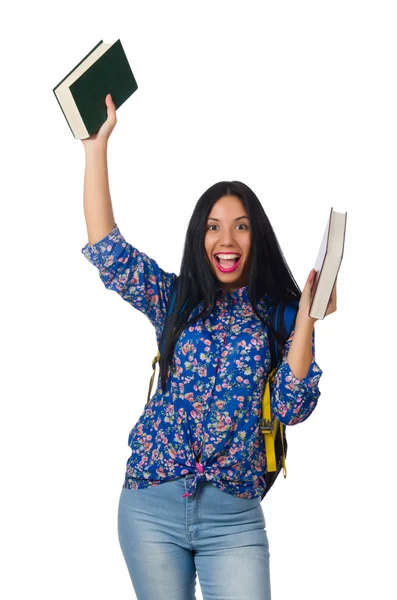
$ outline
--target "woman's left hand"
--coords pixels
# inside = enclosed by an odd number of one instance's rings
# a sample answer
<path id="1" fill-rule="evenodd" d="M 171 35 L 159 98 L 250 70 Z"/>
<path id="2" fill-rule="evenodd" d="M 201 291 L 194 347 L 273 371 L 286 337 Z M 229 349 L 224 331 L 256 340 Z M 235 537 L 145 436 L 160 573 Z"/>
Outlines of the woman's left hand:
<path id="1" fill-rule="evenodd" d="M 302 292 L 296 322 L 296 328 L 300 325 L 314 324 L 318 319 L 309 316 L 309 310 L 313 294 L 312 293 L 313 285 L 317 271 L 313 268 L 309 275 L 304 288 Z M 337 303 L 336 280 L 335 282 L 325 316 L 329 315 L 337 310 Z"/>

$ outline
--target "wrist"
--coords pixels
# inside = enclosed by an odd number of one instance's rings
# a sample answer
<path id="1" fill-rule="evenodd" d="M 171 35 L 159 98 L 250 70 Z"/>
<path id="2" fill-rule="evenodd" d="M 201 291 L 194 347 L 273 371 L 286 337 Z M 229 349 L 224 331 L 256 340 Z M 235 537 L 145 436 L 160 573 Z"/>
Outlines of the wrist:
<path id="1" fill-rule="evenodd" d="M 106 141 L 96 142 L 82 140 L 83 142 L 84 149 L 86 154 L 102 154 L 107 153 L 107 148 L 108 146 Z"/>
<path id="2" fill-rule="evenodd" d="M 295 332 L 297 331 L 305 333 L 311 333 L 313 332 L 315 323 L 317 319 L 312 318 L 308 316 L 298 315 L 296 321 L 295 328 Z"/>

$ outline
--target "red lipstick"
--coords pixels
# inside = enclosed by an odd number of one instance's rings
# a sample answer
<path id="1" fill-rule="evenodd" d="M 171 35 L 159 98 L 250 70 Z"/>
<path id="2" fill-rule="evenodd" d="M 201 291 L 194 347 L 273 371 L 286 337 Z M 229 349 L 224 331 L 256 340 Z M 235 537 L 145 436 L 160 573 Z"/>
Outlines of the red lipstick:
<path id="1" fill-rule="evenodd" d="M 235 264 L 230 267 L 231 268 L 226 268 L 222 267 L 216 258 L 216 255 L 213 255 L 213 259 L 219 271 L 223 273 L 228 273 L 232 272 L 237 269 L 241 260 L 241 255 L 238 259 Z M 237 254 L 235 253 L 219 253 L 222 254 Z"/>

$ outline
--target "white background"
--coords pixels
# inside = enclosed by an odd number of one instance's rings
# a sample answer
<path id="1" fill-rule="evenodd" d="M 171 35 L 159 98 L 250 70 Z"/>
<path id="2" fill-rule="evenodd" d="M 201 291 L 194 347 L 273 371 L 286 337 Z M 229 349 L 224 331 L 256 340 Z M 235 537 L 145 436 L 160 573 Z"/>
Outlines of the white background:
<path id="1" fill-rule="evenodd" d="M 316 324 L 316 359 L 323 371 L 320 400 L 314 413 L 304 424 L 289 428 L 288 479 L 279 478 L 263 504 L 270 544 L 273 600 L 395 599 L 395 419 L 395 228 L 397 129 L 396 59 L 397 53 L 395 3 L 382 1 L 175 2 L 89 2 L 21 3 L 3 13 L 2 54 L 2 279 L 1 522 L 2 575 L 0 593 L 4 599 L 124 599 L 135 597 L 117 537 L 117 508 L 129 451 L 126 439 L 144 407 L 156 344 L 154 330 L 147 318 L 104 288 L 95 269 L 80 252 L 87 240 L 83 208 L 84 149 L 80 140 L 74 140 L 52 90 L 97 43 L 121 41 L 140 89 L 120 107 L 108 151 L 110 188 L 116 222 L 129 242 L 156 260 L 165 271 L 178 273 L 187 224 L 198 198 L 211 184 L 224 179 L 243 181 L 255 191 L 269 217 L 291 269 L 301 289 L 314 263 L 331 206 L 348 214 L 345 254 L 338 280 L 338 311 Z"/>

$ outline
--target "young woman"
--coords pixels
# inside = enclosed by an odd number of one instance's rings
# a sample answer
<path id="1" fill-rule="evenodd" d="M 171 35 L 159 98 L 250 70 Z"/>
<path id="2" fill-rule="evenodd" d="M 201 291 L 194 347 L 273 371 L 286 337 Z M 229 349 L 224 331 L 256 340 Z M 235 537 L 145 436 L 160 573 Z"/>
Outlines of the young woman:
<path id="1" fill-rule="evenodd" d="M 315 270 L 311 270 L 302 294 L 289 270 L 270 223 L 255 193 L 242 182 L 219 182 L 208 189 L 197 202 L 187 230 L 180 275 L 164 272 L 154 260 L 127 243 L 114 220 L 107 177 L 107 142 L 116 122 L 116 111 L 110 95 L 106 99 L 108 118 L 97 134 L 83 141 L 86 152 L 84 207 L 89 241 L 81 252 L 98 270 L 103 283 L 147 316 L 154 327 L 158 344 L 163 339 L 158 386 L 129 435 L 128 443 L 131 448 L 118 509 L 118 538 L 138 600 L 194 600 L 197 572 L 204 600 L 267 600 L 271 598 L 268 541 L 264 515 L 260 504 L 265 492 L 266 457 L 260 425 L 262 391 L 271 366 L 269 313 L 282 302 L 296 308 L 294 326 L 287 336 L 271 331 L 283 353 L 272 387 L 271 405 L 273 414 L 287 426 L 302 422 L 313 412 L 320 394 L 318 385 L 322 372 L 314 358 L 314 319 L 308 315 Z M 336 287 L 326 313 L 336 311 Z"/>

